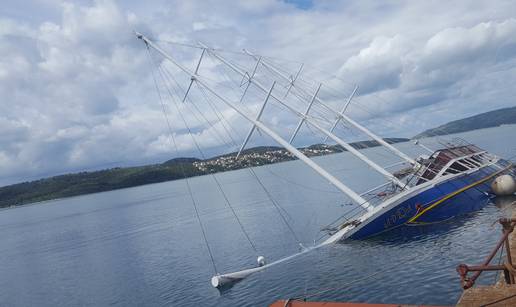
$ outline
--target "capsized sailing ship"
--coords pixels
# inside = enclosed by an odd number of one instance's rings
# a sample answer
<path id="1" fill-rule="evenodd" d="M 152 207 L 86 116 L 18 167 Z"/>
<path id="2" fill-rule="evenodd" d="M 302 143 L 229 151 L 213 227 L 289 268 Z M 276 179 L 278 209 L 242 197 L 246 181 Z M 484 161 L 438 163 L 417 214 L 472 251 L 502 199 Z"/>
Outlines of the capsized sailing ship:
<path id="1" fill-rule="evenodd" d="M 257 267 L 224 274 L 217 273 L 211 280 L 213 287 L 220 287 L 242 279 L 254 273 L 265 269 L 317 248 L 348 239 L 364 239 L 404 225 L 417 225 L 440 222 L 456 216 L 477 210 L 488 203 L 491 182 L 497 177 L 504 174 L 514 174 L 511 163 L 463 140 L 445 144 L 441 149 L 431 150 L 421 144 L 430 154 L 412 158 L 348 116 L 345 112 L 358 90 L 356 86 L 344 102 L 343 107 L 339 110 L 321 95 L 322 83 L 307 89 L 302 76 L 303 66 L 292 73 L 277 65 L 269 58 L 257 55 L 245 50 L 241 54 L 254 64 L 246 68 L 240 63 L 236 63 L 223 56 L 219 49 L 211 48 L 201 43 L 191 46 L 202 52 L 193 69 L 189 68 L 151 39 L 140 33 L 136 33 L 137 37 L 144 42 L 148 50 L 153 50 L 164 59 L 160 66 L 169 65 L 171 73 L 164 78 L 173 78 L 173 73 L 189 77 L 189 85 L 182 88 L 183 103 L 187 100 L 195 87 L 205 95 L 209 95 L 252 124 L 241 146 L 237 157 L 242 153 L 252 136 L 257 131 L 266 135 L 325 179 L 346 196 L 360 209 L 353 214 L 344 216 L 323 229 L 328 233 L 324 239 L 310 247 L 303 247 L 299 253 L 266 264 L 264 257 L 259 257 Z M 291 144 L 303 125 L 307 125 L 329 140 L 339 145 L 368 166 L 363 170 L 372 170 L 384 177 L 386 182 L 361 193 L 355 191 Z M 368 136 L 402 161 L 396 164 L 405 166 L 394 173 L 380 165 L 337 135 L 336 129 L 342 122 Z M 261 118 L 265 108 L 273 102 L 299 119 L 288 141 Z M 207 57 L 216 62 L 226 71 L 241 78 L 240 83 L 235 85 L 228 81 L 219 86 L 211 82 L 215 76 L 212 70 L 203 76 L 200 69 Z M 242 101 L 248 96 L 262 100 L 254 114 Z M 316 115 L 314 111 L 316 104 L 332 116 L 332 120 Z M 232 96 L 227 88 L 233 84 L 239 96 Z M 366 199 L 372 192 L 376 197 Z"/>

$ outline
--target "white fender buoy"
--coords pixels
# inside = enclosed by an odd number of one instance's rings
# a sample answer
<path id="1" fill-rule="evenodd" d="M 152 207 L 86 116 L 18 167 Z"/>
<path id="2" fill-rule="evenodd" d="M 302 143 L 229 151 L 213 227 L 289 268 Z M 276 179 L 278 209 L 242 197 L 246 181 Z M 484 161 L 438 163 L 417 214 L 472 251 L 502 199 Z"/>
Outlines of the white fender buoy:
<path id="1" fill-rule="evenodd" d="M 265 265 L 266 263 L 266 261 L 264 257 L 263 256 L 259 256 L 257 259 L 257 263 L 259 267 L 261 267 Z"/>
<path id="2" fill-rule="evenodd" d="M 504 196 L 511 195 L 516 192 L 516 183 L 513 177 L 509 175 L 506 174 L 504 175 L 499 176 L 492 182 L 491 187 L 492 191 L 498 196 Z"/>

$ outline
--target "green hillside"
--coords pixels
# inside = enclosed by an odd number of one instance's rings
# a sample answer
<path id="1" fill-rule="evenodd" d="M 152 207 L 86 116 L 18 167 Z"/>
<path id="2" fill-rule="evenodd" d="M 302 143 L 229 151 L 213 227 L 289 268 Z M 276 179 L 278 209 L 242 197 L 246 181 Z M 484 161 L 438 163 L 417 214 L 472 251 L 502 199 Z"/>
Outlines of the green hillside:
<path id="1" fill-rule="evenodd" d="M 419 138 L 440 135 L 450 134 L 464 132 L 479 129 L 499 126 L 505 124 L 516 124 L 516 107 L 510 107 L 479 114 L 462 119 L 453 121 L 432 129 L 427 130 L 415 136 L 414 138 Z"/>
<path id="2" fill-rule="evenodd" d="M 0 187 L 0 207 L 16 206 L 36 202 L 85 194 L 112 190 L 172 180 L 230 170 L 291 160 L 294 158 L 280 147 L 270 146 L 262 146 L 244 150 L 241 159 L 235 159 L 236 153 L 232 153 L 203 160 L 192 158 L 174 158 L 161 164 L 157 164 L 134 167 L 116 168 L 97 171 L 74 173 Z M 340 152 L 344 150 L 339 146 L 318 144 L 299 149 L 311 156 Z M 363 141 L 352 144 L 357 148 L 371 147 L 379 145 L 374 141 Z M 385 139 L 391 143 L 406 141 L 408 139 L 393 139 Z M 208 164 L 203 168 L 195 164 L 203 162 Z M 272 153 L 275 159 L 269 159 Z"/>

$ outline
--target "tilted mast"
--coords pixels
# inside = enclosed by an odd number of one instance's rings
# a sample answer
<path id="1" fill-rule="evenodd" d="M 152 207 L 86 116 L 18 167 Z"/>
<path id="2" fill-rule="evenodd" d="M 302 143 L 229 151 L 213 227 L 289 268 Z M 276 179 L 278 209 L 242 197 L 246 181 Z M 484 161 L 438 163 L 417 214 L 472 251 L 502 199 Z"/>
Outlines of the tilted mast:
<path id="1" fill-rule="evenodd" d="M 376 171 L 398 186 L 403 189 L 406 185 L 392 174 L 376 163 L 368 158 L 348 143 L 341 139 L 333 133 L 322 127 L 310 118 L 308 114 L 311 105 L 317 98 L 318 89 L 312 97 L 310 104 L 305 113 L 301 113 L 290 106 L 281 99 L 273 94 L 269 96 L 274 99 L 299 117 L 301 120 L 300 124 L 297 126 L 296 131 L 300 128 L 301 124 L 305 121 L 344 148 L 352 154 L 367 164 Z M 240 69 L 205 45 L 200 43 L 201 47 L 205 48 L 210 53 L 224 64 L 245 78 L 248 75 Z M 252 83 L 265 93 L 269 92 L 259 81 L 250 79 L 249 77 L 248 82 Z"/>
<path id="2" fill-rule="evenodd" d="M 353 92 L 346 103 L 342 111 L 338 111 L 336 110 L 326 103 L 321 98 L 317 97 L 315 99 L 328 110 L 335 114 L 338 118 L 333 127 L 330 131 L 332 131 L 337 124 L 340 119 L 344 120 L 353 126 L 369 136 L 375 140 L 380 144 L 385 147 L 396 155 L 413 165 L 416 164 L 415 160 L 411 158 L 384 140 L 379 136 L 375 134 L 368 129 L 347 116 L 344 112 L 349 103 L 351 99 L 354 95 L 357 89 L 356 86 Z M 265 59 L 261 58 L 260 64 L 272 70 L 282 78 L 290 82 L 293 87 L 296 87 L 293 81 L 291 83 L 291 79 L 282 72 L 272 65 L 268 63 Z M 252 57 L 256 60 L 256 57 L 257 56 L 246 50 L 243 51 Z"/>
<path id="3" fill-rule="evenodd" d="M 214 90 L 195 72 L 191 71 L 177 62 L 176 60 L 141 33 L 135 32 L 136 36 L 144 42 L 149 47 L 151 47 L 185 73 L 189 75 L 191 79 L 197 82 L 224 103 L 249 121 L 255 126 L 268 135 L 287 150 L 302 161 L 327 180 L 342 192 L 348 196 L 359 205 L 368 211 L 372 211 L 374 208 L 370 203 L 354 191 L 317 164 L 268 127 L 260 121 L 254 118 L 238 107 L 235 104 L 223 97 Z M 272 94 L 269 95 L 273 98 Z"/>

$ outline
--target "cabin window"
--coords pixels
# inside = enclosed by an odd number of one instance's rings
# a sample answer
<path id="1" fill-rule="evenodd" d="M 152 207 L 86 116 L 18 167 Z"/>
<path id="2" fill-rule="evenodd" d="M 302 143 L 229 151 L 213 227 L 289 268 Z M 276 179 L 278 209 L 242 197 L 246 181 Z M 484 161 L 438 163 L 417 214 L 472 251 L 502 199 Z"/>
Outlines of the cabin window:
<path id="1" fill-rule="evenodd" d="M 462 159 L 460 162 L 465 165 L 471 168 L 476 168 L 477 166 L 469 160 L 465 159 Z"/>
<path id="2" fill-rule="evenodd" d="M 477 161 L 473 159 L 469 158 L 468 157 L 467 162 L 468 162 L 473 165 L 475 166 L 473 167 L 479 167 L 481 164 Z"/>
<path id="3" fill-rule="evenodd" d="M 472 156 L 471 159 L 477 162 L 481 165 L 483 164 L 482 158 L 479 156 Z"/>
<path id="4" fill-rule="evenodd" d="M 468 170 L 468 168 L 456 162 L 455 162 L 450 166 L 449 166 L 447 170 L 443 173 L 443 175 L 454 174 L 456 174 L 460 172 Z"/>

